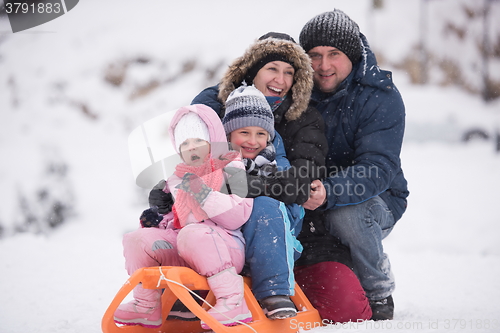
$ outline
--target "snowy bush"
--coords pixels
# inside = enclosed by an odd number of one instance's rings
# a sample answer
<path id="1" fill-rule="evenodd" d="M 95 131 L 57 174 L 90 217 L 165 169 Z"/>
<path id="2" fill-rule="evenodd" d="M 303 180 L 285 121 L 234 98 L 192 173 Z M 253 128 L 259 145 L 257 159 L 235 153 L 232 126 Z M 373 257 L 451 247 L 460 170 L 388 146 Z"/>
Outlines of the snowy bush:
<path id="1" fill-rule="evenodd" d="M 28 232 L 36 234 L 48 234 L 51 230 L 56 228 L 67 222 L 70 217 L 75 214 L 75 200 L 73 190 L 69 176 L 69 169 L 67 164 L 63 161 L 50 156 L 43 165 L 39 176 L 37 182 L 29 182 L 17 185 L 17 193 L 11 193 L 16 196 L 17 206 L 14 210 L 13 222 L 5 226 L 0 226 L 0 237 L 10 234 Z"/>

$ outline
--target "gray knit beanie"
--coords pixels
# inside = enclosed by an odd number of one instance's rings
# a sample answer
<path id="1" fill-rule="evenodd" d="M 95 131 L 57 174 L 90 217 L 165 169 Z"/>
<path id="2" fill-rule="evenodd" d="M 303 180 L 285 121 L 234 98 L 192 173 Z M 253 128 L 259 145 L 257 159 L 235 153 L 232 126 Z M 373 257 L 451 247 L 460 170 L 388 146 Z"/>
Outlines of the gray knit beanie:
<path id="1" fill-rule="evenodd" d="M 227 99 L 225 115 L 222 121 L 226 134 L 228 134 L 237 129 L 250 126 L 256 126 L 261 127 L 268 132 L 273 140 L 275 135 L 273 114 L 271 108 L 264 95 L 258 89 L 253 86 L 242 85 L 231 92 Z"/>
<path id="2" fill-rule="evenodd" d="M 362 52 L 362 45 L 360 35 L 359 26 L 348 16 L 340 10 L 336 9 L 330 12 L 326 12 L 316 16 L 306 23 L 301 32 L 299 38 L 300 44 L 306 52 L 317 46 L 329 46 L 337 48 L 347 55 L 353 64 L 357 63 L 360 59 Z"/>

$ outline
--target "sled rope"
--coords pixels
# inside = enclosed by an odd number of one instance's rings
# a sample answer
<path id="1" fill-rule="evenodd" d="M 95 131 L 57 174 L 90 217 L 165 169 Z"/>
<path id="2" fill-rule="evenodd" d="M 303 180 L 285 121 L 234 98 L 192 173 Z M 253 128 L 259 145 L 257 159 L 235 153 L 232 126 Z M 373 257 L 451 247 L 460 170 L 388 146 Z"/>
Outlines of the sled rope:
<path id="1" fill-rule="evenodd" d="M 209 303 L 207 301 L 184 285 L 176 281 L 169 279 L 166 278 L 161 268 L 161 266 L 159 266 L 160 276 L 157 284 L 157 288 L 159 288 L 162 280 L 173 283 L 186 289 L 189 293 L 197 298 L 214 310 L 218 313 L 230 320 L 232 320 L 233 319 L 229 317 L 223 313 L 222 313 L 216 309 Z M 253 332 L 258 333 L 256 330 L 246 323 L 236 320 L 234 321 L 236 322 L 247 327 L 253 331 Z"/>

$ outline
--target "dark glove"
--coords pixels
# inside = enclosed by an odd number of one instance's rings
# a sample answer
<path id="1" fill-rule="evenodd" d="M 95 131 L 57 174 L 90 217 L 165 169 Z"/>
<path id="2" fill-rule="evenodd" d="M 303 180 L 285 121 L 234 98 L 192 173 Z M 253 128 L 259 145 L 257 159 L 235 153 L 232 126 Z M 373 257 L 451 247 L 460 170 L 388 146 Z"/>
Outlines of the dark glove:
<path id="1" fill-rule="evenodd" d="M 154 207 L 154 206 L 158 207 L 158 212 L 161 214 L 167 214 L 171 211 L 174 202 L 171 193 L 166 193 L 162 190 L 165 187 L 166 181 L 162 180 L 150 191 L 149 196 L 149 203 L 150 207 Z"/>
<path id="2" fill-rule="evenodd" d="M 194 174 L 190 173 L 186 173 L 183 177 L 181 183 L 176 187 L 183 190 L 193 196 L 197 202 L 201 204 L 211 192 L 213 190 L 208 186 L 207 186 L 201 178 Z"/>
<path id="3" fill-rule="evenodd" d="M 247 175 L 248 189 L 247 198 L 254 198 L 260 196 L 267 196 L 287 204 L 296 203 L 299 205 L 307 201 L 308 195 L 310 189 L 309 184 L 300 185 L 300 180 L 294 177 L 297 175 L 289 169 L 285 171 L 278 171 L 268 176 L 258 175 Z"/>
<path id="4" fill-rule="evenodd" d="M 299 170 L 293 166 L 285 171 L 279 171 L 266 178 L 266 195 L 274 198 L 287 204 L 294 203 L 301 205 L 308 200 L 309 196 L 311 180 L 307 177 L 300 177 Z"/>
<path id="5" fill-rule="evenodd" d="M 162 221 L 163 217 L 159 214 L 158 213 L 158 207 L 154 206 L 150 208 L 145 210 L 144 210 L 140 217 L 140 222 L 142 226 L 142 227 L 147 228 L 154 227 L 158 227 L 159 223 Z"/>
<path id="6" fill-rule="evenodd" d="M 246 180 L 247 178 L 247 184 L 248 192 L 246 196 L 248 198 L 254 198 L 260 196 L 268 196 L 266 189 L 267 184 L 266 181 L 265 177 L 260 176 L 256 175 L 247 175 Z"/>
<path id="7" fill-rule="evenodd" d="M 259 169 L 258 174 L 263 176 L 268 177 L 273 175 L 277 173 L 277 166 L 274 164 L 265 164 Z"/>

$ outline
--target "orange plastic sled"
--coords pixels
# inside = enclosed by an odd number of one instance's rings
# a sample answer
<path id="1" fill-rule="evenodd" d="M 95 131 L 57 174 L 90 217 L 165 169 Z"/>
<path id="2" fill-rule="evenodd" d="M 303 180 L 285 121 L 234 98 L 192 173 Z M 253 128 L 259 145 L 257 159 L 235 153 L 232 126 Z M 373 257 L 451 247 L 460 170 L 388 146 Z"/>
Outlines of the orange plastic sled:
<path id="1" fill-rule="evenodd" d="M 200 306 L 186 289 L 182 285 L 192 290 L 209 290 L 206 278 L 198 274 L 191 269 L 184 267 L 160 266 L 139 269 L 130 277 L 118 292 L 105 313 L 102 320 L 102 329 L 104 333 L 195 333 L 208 331 L 201 328 L 200 321 L 164 320 L 161 328 L 147 328 L 140 326 L 120 326 L 115 323 L 113 316 L 116 309 L 135 286 L 141 283 L 144 288 L 151 289 L 164 289 L 162 296 L 162 306 L 163 318 L 166 318 L 177 298 L 198 317 L 211 327 L 214 332 L 241 333 L 251 332 L 266 333 L 294 333 L 301 329 L 309 329 L 322 326 L 322 322 L 318 312 L 311 304 L 299 287 L 295 285 L 295 296 L 290 296 L 298 311 L 297 316 L 291 318 L 279 320 L 271 320 L 266 317 L 250 289 L 250 279 L 245 277 L 245 299 L 249 308 L 252 313 L 253 321 L 245 325 L 240 325 L 229 327 L 224 326 L 206 312 L 207 305 Z M 212 306 L 216 299 L 210 291 L 206 299 Z"/>

